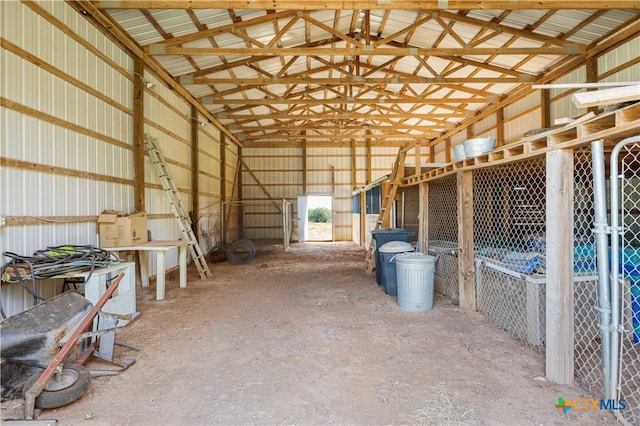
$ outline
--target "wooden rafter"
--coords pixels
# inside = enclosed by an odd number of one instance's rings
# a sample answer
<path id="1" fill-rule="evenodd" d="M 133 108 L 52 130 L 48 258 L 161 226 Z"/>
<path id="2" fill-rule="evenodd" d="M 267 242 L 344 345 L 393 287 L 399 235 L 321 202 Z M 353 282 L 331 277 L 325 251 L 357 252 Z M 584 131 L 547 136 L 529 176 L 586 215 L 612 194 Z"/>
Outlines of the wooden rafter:
<path id="1" fill-rule="evenodd" d="M 465 10 L 484 9 L 488 10 L 569 9 L 576 9 L 576 0 L 569 0 L 549 2 L 526 0 L 517 1 L 507 0 L 437 0 L 426 1 L 392 0 L 381 1 L 377 0 L 336 0 L 329 2 L 322 0 L 295 1 L 291 0 L 227 0 L 224 5 L 231 9 L 301 10 L 319 10 L 352 9 L 372 10 L 377 9 L 436 10 Z M 120 9 L 215 9 L 220 7 L 219 1 L 213 0 L 167 0 L 163 1 L 145 0 L 102 0 L 93 2 L 97 8 Z M 593 1 L 588 3 L 589 7 L 595 9 L 639 9 L 640 6 L 636 0 L 616 0 L 615 2 L 609 1 Z"/>

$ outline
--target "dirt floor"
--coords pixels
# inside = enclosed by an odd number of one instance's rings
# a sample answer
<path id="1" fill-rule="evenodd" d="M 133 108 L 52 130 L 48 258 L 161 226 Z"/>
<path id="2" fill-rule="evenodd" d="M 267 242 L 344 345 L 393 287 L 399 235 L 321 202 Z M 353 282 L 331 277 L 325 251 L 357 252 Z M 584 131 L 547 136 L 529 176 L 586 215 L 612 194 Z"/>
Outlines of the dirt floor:
<path id="1" fill-rule="evenodd" d="M 398 309 L 396 297 L 388 296 L 363 269 L 364 250 L 349 243 L 292 244 L 286 253 L 281 245 L 260 243 L 256 257 L 248 265 L 233 265 L 227 262 L 211 264 L 213 279 L 199 281 L 196 270 L 190 270 L 188 289 L 178 289 L 177 272 L 170 273 L 165 301 L 155 301 L 155 287 L 138 288 L 138 308 L 142 317 L 117 337 L 119 342 L 139 347 L 139 352 L 119 347 L 120 356 L 136 358 L 137 363 L 118 376 L 95 377 L 88 395 L 65 407 L 40 412 L 39 419 L 57 419 L 63 425 L 121 424 L 126 425 L 267 424 L 518 424 L 530 425 L 611 424 L 616 422 L 608 412 L 571 410 L 566 414 L 554 407 L 560 395 L 566 400 L 589 397 L 576 386 L 560 386 L 544 380 L 544 359 L 494 327 L 477 314 L 464 314 L 446 298 L 437 297 L 432 312 L 412 313 Z M 23 408 L 18 400 L 3 403 L 2 418 L 19 417 Z"/>

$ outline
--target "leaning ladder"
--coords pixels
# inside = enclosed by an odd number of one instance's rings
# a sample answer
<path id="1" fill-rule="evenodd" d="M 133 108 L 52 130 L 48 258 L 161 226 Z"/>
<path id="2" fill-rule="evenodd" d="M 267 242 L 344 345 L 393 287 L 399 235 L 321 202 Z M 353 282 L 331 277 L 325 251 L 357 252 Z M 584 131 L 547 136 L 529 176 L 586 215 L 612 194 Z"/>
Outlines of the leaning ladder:
<path id="1" fill-rule="evenodd" d="M 156 138 L 145 133 L 145 148 L 155 168 L 160 181 L 165 192 L 168 198 L 177 223 L 185 241 L 187 241 L 191 256 L 202 279 L 211 277 L 211 273 L 201 249 L 191 227 L 191 219 L 185 210 L 177 189 L 169 171 L 163 155 L 158 146 Z"/>
<path id="2" fill-rule="evenodd" d="M 397 192 L 399 185 L 404 173 L 404 164 L 407 148 L 401 148 L 399 151 L 391 173 L 389 179 L 390 184 L 388 190 L 384 196 L 383 203 L 375 225 L 374 230 L 380 229 L 389 218 Z M 375 241 L 372 236 L 365 258 L 365 267 L 368 273 L 373 271 L 375 267 Z"/>

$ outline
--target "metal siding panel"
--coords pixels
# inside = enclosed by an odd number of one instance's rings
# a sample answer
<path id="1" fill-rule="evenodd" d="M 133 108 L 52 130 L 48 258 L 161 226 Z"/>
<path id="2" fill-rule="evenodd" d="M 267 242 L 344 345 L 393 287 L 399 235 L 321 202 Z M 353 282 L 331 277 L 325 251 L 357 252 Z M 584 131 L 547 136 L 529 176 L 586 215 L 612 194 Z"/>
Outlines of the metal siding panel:
<path id="1" fill-rule="evenodd" d="M 526 131 L 539 128 L 541 127 L 540 116 L 540 110 L 534 110 L 527 114 L 522 115 L 514 119 L 506 121 L 504 125 L 505 141 L 507 143 L 511 143 L 523 138 Z"/>
<path id="2" fill-rule="evenodd" d="M 550 106 L 551 114 L 551 123 L 553 123 L 555 119 L 565 117 L 576 118 L 587 113 L 586 109 L 577 109 L 571 100 L 571 96 L 576 92 L 566 89 L 550 89 L 550 97 L 554 99 L 559 96 L 561 97 L 552 102 Z M 582 83 L 586 81 L 586 68 L 583 66 L 555 81 L 552 83 Z"/>
<path id="3" fill-rule="evenodd" d="M 634 60 L 640 51 L 640 38 L 636 37 L 623 45 L 605 54 L 598 58 L 598 68 L 600 75 L 620 65 Z M 637 81 L 640 75 L 640 63 L 636 63 L 610 76 L 602 81 L 616 82 Z"/>
<path id="4" fill-rule="evenodd" d="M 496 128 L 497 122 L 497 118 L 495 114 L 492 114 L 487 117 L 481 120 L 473 126 L 474 136 L 482 137 L 485 136 L 496 136 L 497 132 Z"/>

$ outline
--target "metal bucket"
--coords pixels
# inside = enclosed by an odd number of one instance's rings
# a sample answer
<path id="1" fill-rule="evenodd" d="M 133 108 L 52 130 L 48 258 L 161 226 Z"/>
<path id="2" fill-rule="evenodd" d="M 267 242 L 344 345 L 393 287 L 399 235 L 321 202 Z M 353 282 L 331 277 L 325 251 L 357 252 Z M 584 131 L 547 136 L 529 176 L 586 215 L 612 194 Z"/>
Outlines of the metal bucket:
<path id="1" fill-rule="evenodd" d="M 466 158 L 464 148 L 462 144 L 457 144 L 459 145 L 456 145 L 451 148 L 453 157 L 455 162 L 462 161 Z"/>
<path id="2" fill-rule="evenodd" d="M 496 143 L 496 139 L 491 137 L 486 138 L 475 138 L 466 140 L 462 144 L 466 158 L 472 158 L 491 151 L 494 149 Z"/>

